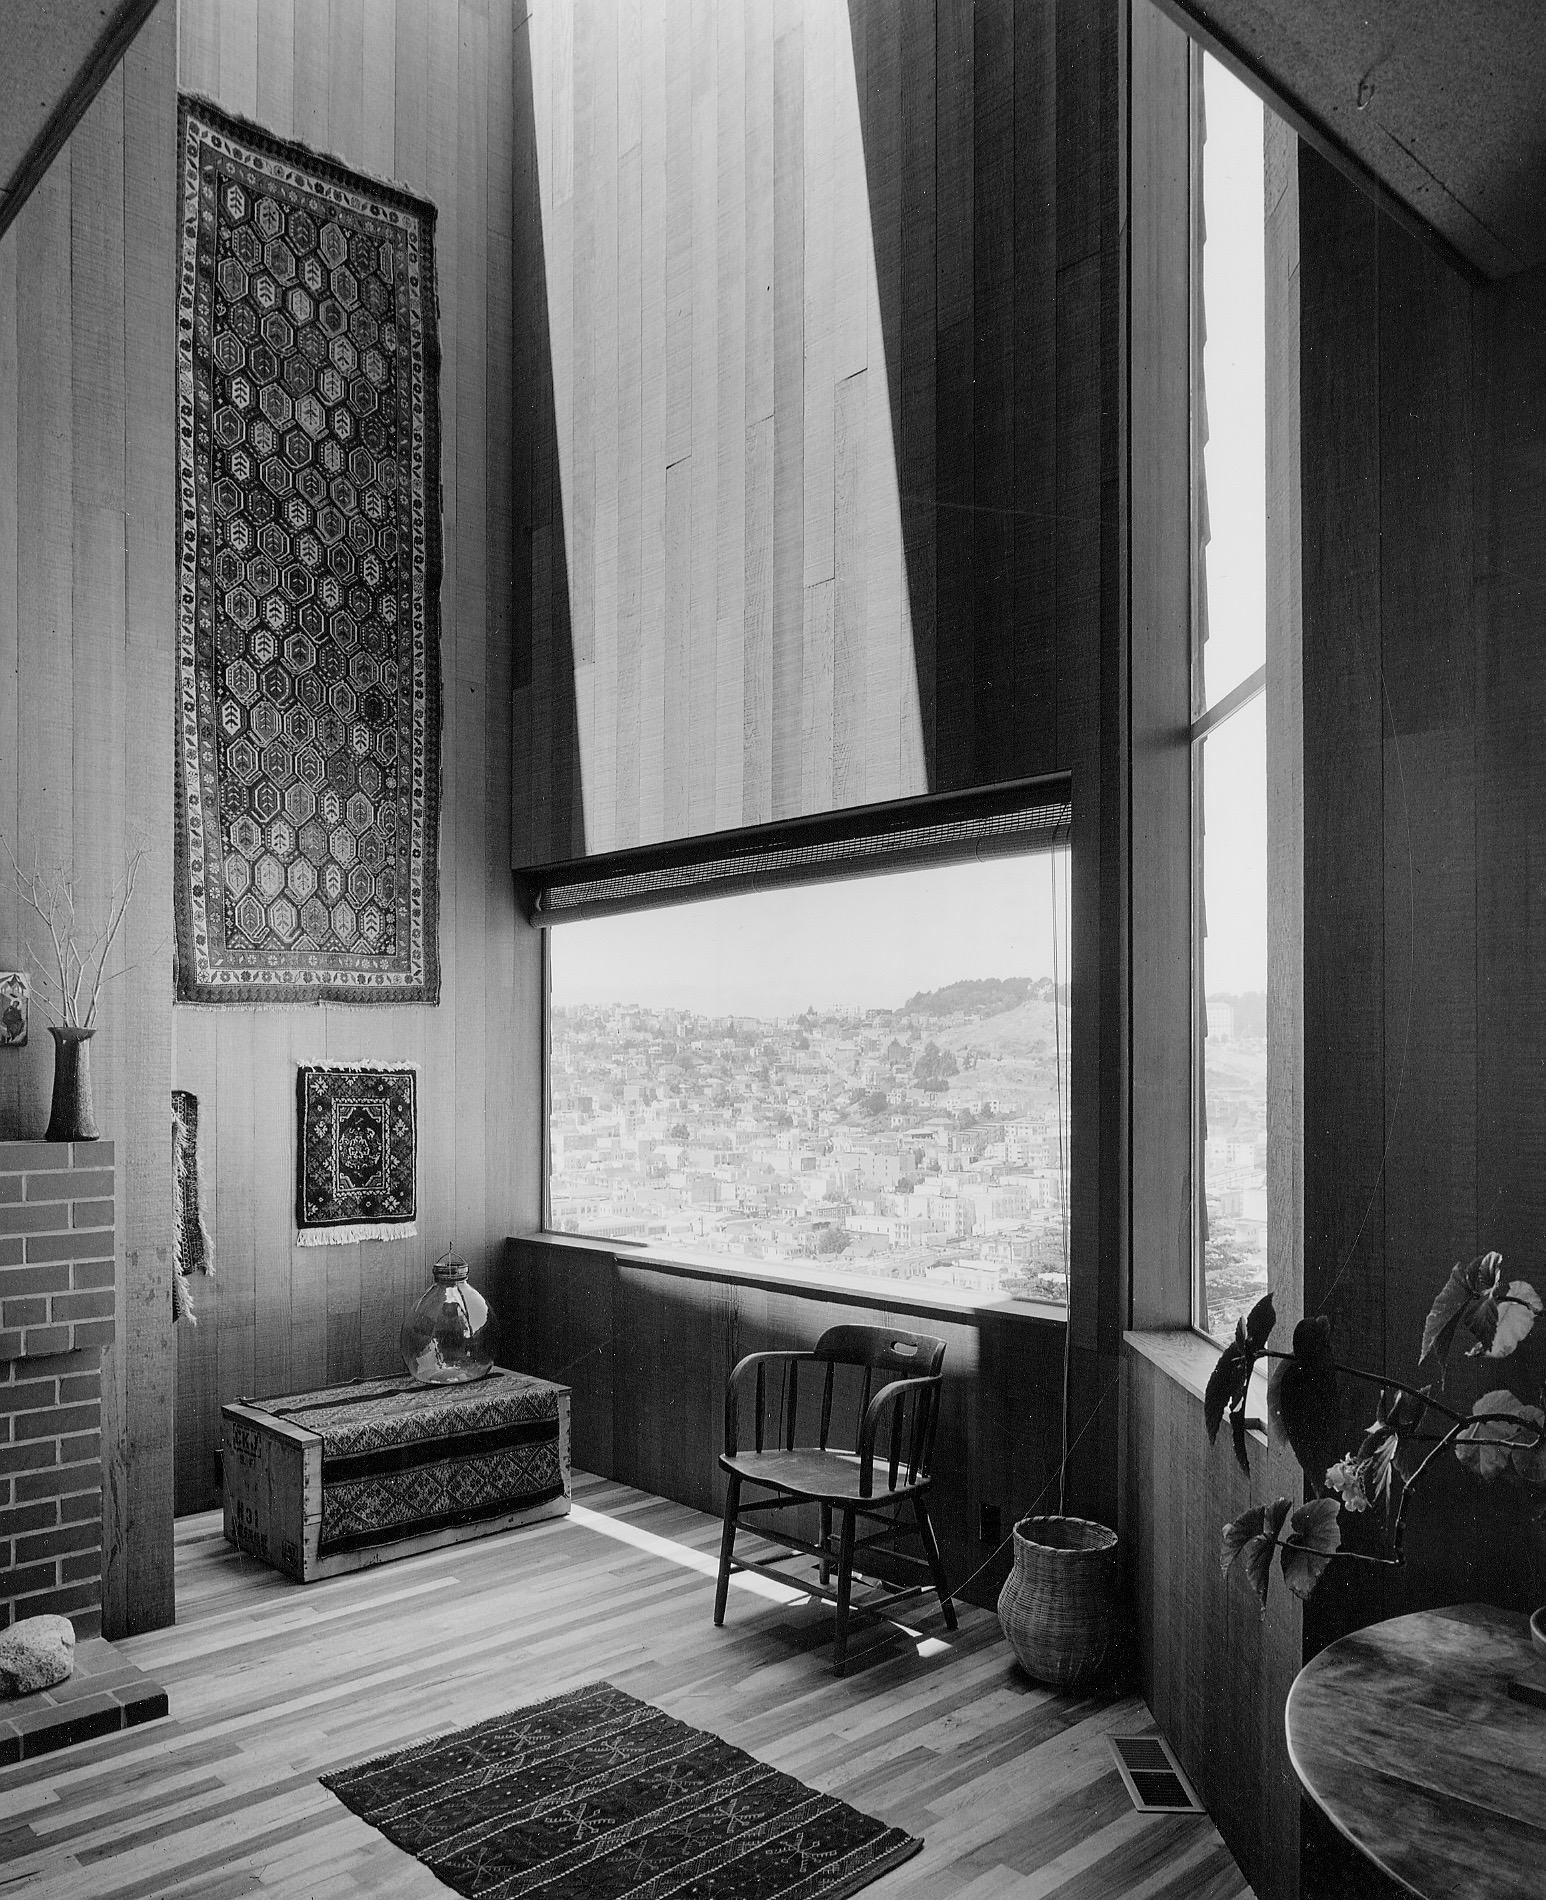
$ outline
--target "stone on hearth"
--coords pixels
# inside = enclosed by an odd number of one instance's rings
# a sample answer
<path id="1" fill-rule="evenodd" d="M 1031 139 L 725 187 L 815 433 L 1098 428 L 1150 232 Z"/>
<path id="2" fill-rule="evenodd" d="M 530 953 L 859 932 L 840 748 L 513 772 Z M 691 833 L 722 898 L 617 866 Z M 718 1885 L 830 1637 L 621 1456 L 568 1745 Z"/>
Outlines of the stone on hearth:
<path id="1" fill-rule="evenodd" d="M 14 1697 L 32 1694 L 52 1687 L 70 1677 L 74 1663 L 75 1633 L 69 1618 L 57 1615 L 42 1615 L 21 1620 L 0 1634 L 0 1696 Z"/>

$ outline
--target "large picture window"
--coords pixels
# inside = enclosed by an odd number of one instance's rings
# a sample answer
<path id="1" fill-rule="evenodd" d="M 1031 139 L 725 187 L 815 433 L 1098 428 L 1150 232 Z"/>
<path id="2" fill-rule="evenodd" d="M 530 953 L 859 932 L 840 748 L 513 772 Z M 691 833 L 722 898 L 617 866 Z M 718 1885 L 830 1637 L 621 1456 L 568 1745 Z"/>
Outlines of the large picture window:
<path id="1" fill-rule="evenodd" d="M 884 1279 L 984 1300 L 1066 1301 L 1069 1245 L 1069 852 L 1063 843 L 1013 855 L 897 866 L 881 874 L 790 883 L 557 922 L 549 931 L 549 1227 L 681 1260 L 748 1264 L 865 1285 Z"/>
<path id="2" fill-rule="evenodd" d="M 1210 56 L 1197 51 L 1193 71 L 1193 415 L 1194 568 L 1192 645 L 1194 1321 L 1205 1332 L 1224 1339 L 1267 1286 L 1267 872 L 1265 646 L 1266 447 L 1263 105 Z"/>

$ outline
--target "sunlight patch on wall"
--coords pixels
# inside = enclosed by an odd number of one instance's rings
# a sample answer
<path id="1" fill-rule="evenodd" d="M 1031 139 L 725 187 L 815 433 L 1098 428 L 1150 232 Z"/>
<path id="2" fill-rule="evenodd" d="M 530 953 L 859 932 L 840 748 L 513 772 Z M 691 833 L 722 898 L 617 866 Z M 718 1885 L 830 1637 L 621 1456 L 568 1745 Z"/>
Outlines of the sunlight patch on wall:
<path id="1" fill-rule="evenodd" d="M 653 0 L 636 17 L 595 0 L 545 0 L 531 8 L 531 69 L 586 841 L 591 852 L 928 791 L 904 554 L 898 477 L 854 54 L 844 0 L 811 0 L 787 23 L 769 7 L 693 10 L 689 0 Z"/>

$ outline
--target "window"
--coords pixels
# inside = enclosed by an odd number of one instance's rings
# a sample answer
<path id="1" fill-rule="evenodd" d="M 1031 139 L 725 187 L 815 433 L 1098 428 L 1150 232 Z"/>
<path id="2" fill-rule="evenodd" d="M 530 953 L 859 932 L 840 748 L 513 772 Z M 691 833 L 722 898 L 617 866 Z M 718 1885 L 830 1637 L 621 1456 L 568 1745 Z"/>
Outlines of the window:
<path id="1" fill-rule="evenodd" d="M 727 893 L 614 914 L 568 916 L 548 931 L 548 1228 L 606 1239 L 668 1257 L 726 1265 L 736 1260 L 865 1286 L 886 1279 L 975 1297 L 1065 1301 L 1068 1269 L 1069 855 L 1061 828 L 1051 847 L 953 862 L 905 860 L 882 873 L 835 878 L 829 855 L 822 880 L 748 890 L 745 857 Z M 633 902 L 649 881 L 696 880 L 701 866 L 668 873 L 590 872 L 568 895 L 621 891 Z M 755 863 L 786 859 L 785 876 L 799 877 L 798 853 L 764 852 Z M 851 859 L 874 841 L 849 839 L 840 849 Z M 561 890 L 547 914 L 566 914 Z"/>
<path id="2" fill-rule="evenodd" d="M 1267 1286 L 1267 902 L 1265 639 L 1266 448 L 1263 106 L 1253 94 L 1207 54 L 1193 53 L 1192 324 L 1193 609 L 1191 687 L 1193 870 L 1193 1040 L 1194 1320 L 1199 1329 L 1223 1339 Z"/>

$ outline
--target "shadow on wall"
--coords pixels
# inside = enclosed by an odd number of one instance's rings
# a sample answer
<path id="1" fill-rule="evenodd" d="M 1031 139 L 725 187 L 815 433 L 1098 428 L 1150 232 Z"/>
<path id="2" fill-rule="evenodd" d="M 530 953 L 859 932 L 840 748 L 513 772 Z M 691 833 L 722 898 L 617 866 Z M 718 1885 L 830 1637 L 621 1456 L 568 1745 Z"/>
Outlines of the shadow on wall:
<path id="1" fill-rule="evenodd" d="M 582 856 L 586 848 L 570 601 L 569 566 L 561 481 L 538 155 L 530 17 L 517 26 L 514 38 L 515 260 L 513 562 L 512 862 L 518 866 Z"/>

